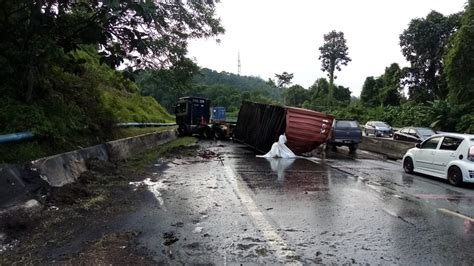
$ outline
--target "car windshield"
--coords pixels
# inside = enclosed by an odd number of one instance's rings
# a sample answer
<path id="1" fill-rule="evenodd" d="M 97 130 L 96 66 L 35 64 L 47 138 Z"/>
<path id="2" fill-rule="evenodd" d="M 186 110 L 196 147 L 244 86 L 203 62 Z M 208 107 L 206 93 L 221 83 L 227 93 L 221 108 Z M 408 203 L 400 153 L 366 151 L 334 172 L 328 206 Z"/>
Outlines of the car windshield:
<path id="1" fill-rule="evenodd" d="M 350 127 L 354 128 L 359 126 L 358 125 L 357 122 L 353 121 L 336 121 L 336 127 L 340 127 L 340 128 L 344 127 L 348 128 L 346 127 Z"/>
<path id="2" fill-rule="evenodd" d="M 374 122 L 374 125 L 378 127 L 390 127 L 388 125 L 382 122 Z"/>
<path id="3" fill-rule="evenodd" d="M 435 134 L 435 132 L 433 130 L 429 129 L 418 129 L 419 134 L 423 136 L 430 136 Z"/>

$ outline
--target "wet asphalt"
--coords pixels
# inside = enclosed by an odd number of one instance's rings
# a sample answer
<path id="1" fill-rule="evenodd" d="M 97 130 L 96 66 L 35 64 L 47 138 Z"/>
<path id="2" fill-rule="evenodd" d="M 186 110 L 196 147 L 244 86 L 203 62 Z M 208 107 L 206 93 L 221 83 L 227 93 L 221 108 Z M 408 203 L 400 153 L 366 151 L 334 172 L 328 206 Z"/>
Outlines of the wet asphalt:
<path id="1" fill-rule="evenodd" d="M 345 149 L 328 153 L 326 158 L 273 159 L 257 158 L 253 151 L 240 144 L 230 142 L 200 141 L 201 157 L 179 158 L 172 161 L 158 161 L 155 165 L 153 177 L 144 183 L 150 191 L 148 203 L 136 211 L 124 221 L 130 227 L 141 231 L 140 246 L 147 249 L 156 261 L 165 264 L 331 264 L 474 264 L 474 206 L 474 186 L 453 187 L 441 180 L 419 175 L 408 175 L 403 172 L 400 162 L 382 160 L 378 157 L 362 152 L 351 156 Z"/>

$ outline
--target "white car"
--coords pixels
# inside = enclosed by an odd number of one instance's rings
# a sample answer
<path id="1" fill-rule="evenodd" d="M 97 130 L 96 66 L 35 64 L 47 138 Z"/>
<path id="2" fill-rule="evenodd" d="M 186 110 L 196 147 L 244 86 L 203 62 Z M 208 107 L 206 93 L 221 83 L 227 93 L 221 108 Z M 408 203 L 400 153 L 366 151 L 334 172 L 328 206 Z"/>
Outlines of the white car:
<path id="1" fill-rule="evenodd" d="M 403 158 L 403 167 L 406 173 L 416 172 L 446 179 L 453 185 L 459 185 L 464 182 L 474 183 L 474 135 L 456 134 L 447 133 L 434 135 L 421 143 L 415 145 L 417 146 L 407 151 Z"/>

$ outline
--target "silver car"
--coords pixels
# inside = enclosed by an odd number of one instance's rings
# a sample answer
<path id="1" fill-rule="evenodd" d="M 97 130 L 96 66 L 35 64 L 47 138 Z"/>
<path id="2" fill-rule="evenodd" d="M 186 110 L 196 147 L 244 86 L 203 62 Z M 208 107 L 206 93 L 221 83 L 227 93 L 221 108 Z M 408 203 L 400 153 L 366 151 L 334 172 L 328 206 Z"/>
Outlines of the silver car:
<path id="1" fill-rule="evenodd" d="M 365 124 L 364 128 L 364 132 L 367 137 L 370 133 L 377 137 L 392 137 L 394 132 L 391 126 L 384 122 L 380 121 L 369 121 Z"/>

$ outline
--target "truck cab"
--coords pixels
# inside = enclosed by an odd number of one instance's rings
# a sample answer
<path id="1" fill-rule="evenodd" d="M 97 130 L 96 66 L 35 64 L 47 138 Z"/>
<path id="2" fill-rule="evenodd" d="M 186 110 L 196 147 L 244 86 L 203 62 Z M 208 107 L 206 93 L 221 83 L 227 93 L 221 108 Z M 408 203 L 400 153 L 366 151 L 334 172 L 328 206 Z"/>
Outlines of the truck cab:
<path id="1" fill-rule="evenodd" d="M 181 97 L 178 101 L 175 107 L 176 124 L 178 125 L 178 134 L 181 136 L 196 134 L 205 135 L 211 133 L 208 129 L 208 125 L 210 121 L 210 100 L 202 97 Z"/>

